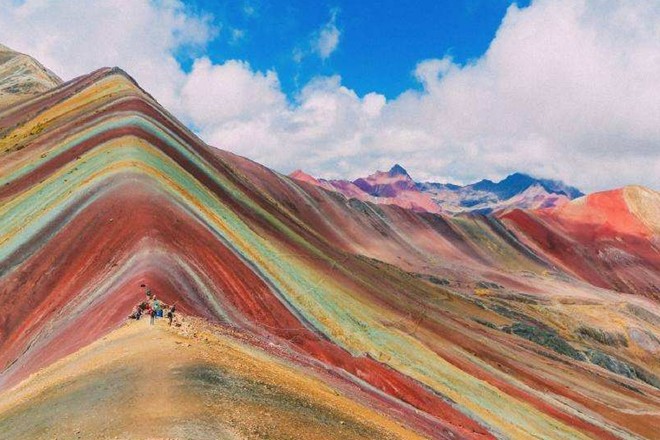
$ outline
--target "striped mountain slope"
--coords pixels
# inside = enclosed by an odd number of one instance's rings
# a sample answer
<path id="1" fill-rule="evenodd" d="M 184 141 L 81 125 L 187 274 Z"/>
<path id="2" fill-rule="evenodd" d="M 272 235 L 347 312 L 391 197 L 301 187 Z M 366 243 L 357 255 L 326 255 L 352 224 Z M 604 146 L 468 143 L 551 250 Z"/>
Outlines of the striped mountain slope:
<path id="1" fill-rule="evenodd" d="M 660 421 L 659 332 L 657 229 L 647 222 L 612 238 L 607 248 L 633 257 L 620 259 L 602 256 L 604 247 L 590 248 L 582 229 L 571 227 L 572 205 L 556 212 L 513 212 L 503 216 L 444 216 L 361 202 L 281 175 L 241 157 L 209 147 L 160 106 L 125 73 L 117 68 L 98 70 L 0 110 L 0 367 L 0 435 L 25 432 L 27 419 L 52 421 L 47 402 L 76 406 L 93 396 L 108 411 L 115 405 L 118 435 L 140 438 L 111 391 L 105 395 L 60 394 L 75 384 L 96 394 L 105 374 L 120 374 L 113 349 L 125 354 L 127 376 L 117 378 L 116 392 L 124 392 L 156 367 L 164 381 L 209 380 L 205 368 L 219 368 L 221 356 L 192 342 L 190 359 L 177 351 L 175 372 L 155 351 L 138 352 L 152 337 L 148 327 L 123 326 L 132 307 L 145 296 L 138 286 L 146 283 L 164 302 L 175 303 L 183 315 L 205 319 L 211 327 L 234 334 L 208 338 L 243 359 L 250 358 L 281 379 L 246 372 L 226 362 L 221 365 L 228 377 L 246 377 L 287 390 L 290 400 L 250 401 L 252 411 L 268 409 L 275 419 L 267 433 L 244 428 L 245 400 L 225 398 L 226 412 L 236 411 L 234 438 L 290 438 L 292 427 L 285 424 L 308 412 L 303 396 L 319 405 L 321 391 L 333 389 L 339 412 L 318 406 L 308 428 L 309 438 L 323 438 L 315 426 L 326 423 L 329 438 L 579 438 L 652 438 Z M 205 389 L 187 391 L 190 405 L 186 423 L 207 426 L 199 438 L 216 435 L 201 410 Z M 147 422 L 176 424 L 161 435 L 179 435 L 181 420 Z M 173 344 L 180 336 L 161 329 L 163 344 Z M 643 217 L 654 213 L 643 203 L 630 210 Z M 101 430 L 103 420 L 90 420 L 87 430 Z M 354 429 L 342 437 L 340 419 Z M 294 386 L 296 376 L 314 391 Z M 48 431 L 31 431 L 33 436 L 48 438 Z M 208 362 L 195 371 L 205 354 Z"/>

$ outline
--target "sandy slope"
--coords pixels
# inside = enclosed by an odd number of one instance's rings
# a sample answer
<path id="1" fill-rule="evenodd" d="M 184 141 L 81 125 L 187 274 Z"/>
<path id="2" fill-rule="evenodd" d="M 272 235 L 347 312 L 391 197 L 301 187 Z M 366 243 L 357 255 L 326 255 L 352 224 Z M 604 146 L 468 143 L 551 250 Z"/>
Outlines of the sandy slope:
<path id="1" fill-rule="evenodd" d="M 388 438 L 419 438 L 395 422 L 355 402 L 351 397 L 351 389 L 340 392 L 324 383 L 323 372 L 305 372 L 253 347 L 238 335 L 200 324 L 184 324 L 183 330 L 170 327 L 162 320 L 152 327 L 146 319 L 131 322 L 91 345 L 39 372 L 16 388 L 0 395 L 0 438 L 14 439 L 91 438 L 255 439 Z"/>

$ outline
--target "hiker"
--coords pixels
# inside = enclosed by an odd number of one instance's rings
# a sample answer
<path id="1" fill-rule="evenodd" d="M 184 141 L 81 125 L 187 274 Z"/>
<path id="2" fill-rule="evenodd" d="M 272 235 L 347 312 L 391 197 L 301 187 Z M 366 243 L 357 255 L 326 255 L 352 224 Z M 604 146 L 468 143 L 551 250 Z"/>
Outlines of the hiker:
<path id="1" fill-rule="evenodd" d="M 145 285 L 146 284 L 141 284 L 141 287 L 146 289 L 145 292 L 146 296 L 151 299 L 153 294 L 150 288 Z M 155 294 L 153 297 L 155 298 Z"/>
<path id="2" fill-rule="evenodd" d="M 139 320 L 142 312 L 140 308 L 139 307 L 135 307 L 137 308 L 129 315 L 129 319 L 132 319 Z"/>
<path id="3" fill-rule="evenodd" d="M 150 325 L 154 325 L 156 315 L 156 311 L 155 309 L 151 309 L 150 314 Z"/>
<path id="4" fill-rule="evenodd" d="M 169 310 L 167 314 L 167 316 L 169 320 L 169 326 L 173 325 L 172 324 L 173 319 L 175 310 L 175 305 L 172 305 Z"/>

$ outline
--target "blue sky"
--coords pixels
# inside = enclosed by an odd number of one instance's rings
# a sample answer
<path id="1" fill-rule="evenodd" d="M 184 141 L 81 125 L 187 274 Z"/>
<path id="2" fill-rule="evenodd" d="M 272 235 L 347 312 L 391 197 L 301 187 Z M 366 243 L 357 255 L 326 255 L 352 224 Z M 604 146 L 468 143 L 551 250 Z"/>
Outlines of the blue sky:
<path id="1" fill-rule="evenodd" d="M 185 2 L 200 13 L 210 13 L 220 29 L 217 37 L 209 43 L 207 54 L 213 62 L 220 63 L 233 59 L 246 59 L 257 71 L 274 70 L 278 73 L 283 90 L 291 97 L 314 76 L 340 74 L 344 84 L 361 95 L 375 91 L 383 94 L 388 98 L 394 98 L 405 90 L 420 86 L 411 73 L 420 59 L 439 58 L 449 54 L 460 64 L 483 55 L 492 40 L 511 1 L 501 0 L 454 0 L 450 1 L 422 0 L 407 2 L 398 0 L 322 1 L 297 0 L 286 2 L 263 0 L 220 2 L 212 0 L 196 0 Z M 325 61 L 316 56 L 306 56 L 299 62 L 294 62 L 294 52 L 309 50 L 310 38 L 331 19 L 332 13 L 336 14 L 335 24 L 341 34 L 337 48 Z M 179 55 L 183 64 L 189 68 L 190 58 Z M 517 1 L 518 6 L 526 6 L 528 1 Z"/>

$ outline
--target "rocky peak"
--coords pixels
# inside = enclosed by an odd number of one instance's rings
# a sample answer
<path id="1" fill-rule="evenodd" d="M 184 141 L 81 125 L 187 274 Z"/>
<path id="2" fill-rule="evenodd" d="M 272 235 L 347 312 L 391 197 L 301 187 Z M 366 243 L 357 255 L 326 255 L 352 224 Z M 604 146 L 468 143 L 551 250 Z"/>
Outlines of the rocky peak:
<path id="1" fill-rule="evenodd" d="M 400 165 L 399 164 L 395 164 L 389 171 L 388 173 L 390 177 L 402 176 L 409 177 L 410 177 L 406 170 Z"/>
<path id="2" fill-rule="evenodd" d="M 45 92 L 53 88 L 62 83 L 62 80 L 32 57 L 13 50 L 5 46 L 0 44 L 0 108 L 9 106 L 20 101 Z"/>

